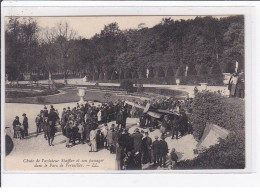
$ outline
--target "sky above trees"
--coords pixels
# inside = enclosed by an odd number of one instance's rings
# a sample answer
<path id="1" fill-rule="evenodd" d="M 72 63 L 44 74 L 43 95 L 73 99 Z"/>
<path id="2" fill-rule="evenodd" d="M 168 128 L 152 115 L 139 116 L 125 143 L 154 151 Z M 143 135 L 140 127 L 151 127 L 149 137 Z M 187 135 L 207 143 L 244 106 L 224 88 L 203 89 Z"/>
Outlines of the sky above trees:
<path id="1" fill-rule="evenodd" d="M 171 17 L 174 20 L 183 20 L 194 19 L 198 16 L 104 16 L 96 17 L 89 16 L 87 17 L 30 17 L 36 21 L 41 28 L 46 29 L 54 28 L 57 23 L 64 22 L 68 22 L 71 28 L 77 32 L 77 35 L 83 38 L 92 38 L 96 33 L 100 33 L 104 28 L 104 26 L 113 22 L 118 23 L 120 30 L 137 29 L 141 27 L 146 27 L 150 28 L 160 23 L 163 18 L 167 18 Z M 213 16 L 216 18 L 226 17 L 228 16 Z M 9 20 L 8 17 L 4 18 L 7 24 Z M 23 18 L 21 16 L 21 21 Z M 27 17 L 23 17 L 26 19 Z M 205 16 L 200 16 L 203 17 Z"/>

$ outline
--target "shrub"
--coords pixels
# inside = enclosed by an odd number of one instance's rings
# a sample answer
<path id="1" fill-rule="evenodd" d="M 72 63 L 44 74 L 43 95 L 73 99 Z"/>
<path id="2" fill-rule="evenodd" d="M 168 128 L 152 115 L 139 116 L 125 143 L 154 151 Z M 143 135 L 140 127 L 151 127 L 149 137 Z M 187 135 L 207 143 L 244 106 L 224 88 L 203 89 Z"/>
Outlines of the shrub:
<path id="1" fill-rule="evenodd" d="M 126 69 L 124 73 L 124 78 L 127 79 L 132 79 L 131 69 L 130 71 L 130 69 Z"/>
<path id="2" fill-rule="evenodd" d="M 40 96 L 39 95 L 36 99 L 37 103 L 42 103 L 40 104 L 45 103 L 45 98 L 44 98 Z"/>
<path id="3" fill-rule="evenodd" d="M 103 80 L 104 79 L 104 75 L 103 72 L 100 72 L 99 76 L 99 80 Z"/>
<path id="4" fill-rule="evenodd" d="M 104 76 L 104 80 L 111 80 L 112 74 L 111 76 L 111 71 L 106 71 Z"/>
<path id="5" fill-rule="evenodd" d="M 111 77 L 111 80 L 117 80 L 118 78 L 117 74 L 114 70 Z"/>
<path id="6" fill-rule="evenodd" d="M 211 70 L 211 75 L 220 74 L 222 73 L 221 70 L 220 66 L 218 62 L 215 62 L 212 67 Z"/>
<path id="7" fill-rule="evenodd" d="M 196 70 L 195 65 L 191 65 L 189 66 L 188 67 L 187 75 L 189 76 L 192 76 L 197 75 L 197 71 Z"/>
<path id="8" fill-rule="evenodd" d="M 163 68 L 160 66 L 157 73 L 157 77 L 165 77 L 165 74 Z"/>
<path id="9" fill-rule="evenodd" d="M 121 69 L 120 74 L 119 76 L 121 80 L 124 79 L 124 71 L 122 70 Z"/>
<path id="10" fill-rule="evenodd" d="M 100 73 L 96 72 L 94 74 L 93 80 L 98 80 L 99 76 L 99 74 Z"/>
<path id="11" fill-rule="evenodd" d="M 193 107 L 193 111 L 190 117 L 191 123 L 194 130 L 193 135 L 196 140 L 199 140 L 202 136 L 207 122 L 213 123 L 230 131 L 229 135 L 226 140 L 221 139 L 219 144 L 212 146 L 193 160 L 181 161 L 178 168 L 182 169 L 195 168 L 201 169 L 205 168 L 224 169 L 240 169 L 245 167 L 245 110 L 244 101 L 240 99 L 227 98 L 215 93 L 205 91 L 203 92 L 198 92 L 194 99 Z"/>
<path id="12" fill-rule="evenodd" d="M 200 83 L 204 83 L 204 82 L 208 83 L 209 86 L 223 86 L 223 75 L 221 74 L 217 74 L 219 75 L 203 75 L 185 76 L 181 76 L 177 77 L 180 78 L 182 86 L 183 85 L 199 85 Z"/>
<path id="13" fill-rule="evenodd" d="M 185 72 L 184 68 L 181 64 L 181 67 L 180 65 L 176 73 L 176 77 L 179 77 L 184 76 Z"/>
<path id="14" fill-rule="evenodd" d="M 120 88 L 121 88 L 127 91 L 128 92 L 133 92 L 134 91 L 133 82 L 126 80 L 122 81 L 120 84 Z"/>
<path id="15" fill-rule="evenodd" d="M 146 77 L 146 70 L 142 65 L 138 70 L 138 75 L 140 79 L 145 79 Z"/>
<path id="16" fill-rule="evenodd" d="M 208 67 L 204 64 L 203 64 L 200 66 L 199 75 L 208 75 L 207 68 Z"/>
<path id="17" fill-rule="evenodd" d="M 138 74 L 136 70 L 133 70 L 132 75 L 133 80 L 134 79 L 138 79 Z"/>
<path id="18" fill-rule="evenodd" d="M 167 68 L 166 77 L 170 77 L 174 76 L 174 72 L 172 66 L 170 66 Z"/>
<path id="19" fill-rule="evenodd" d="M 154 76 L 154 72 L 153 67 L 150 67 L 149 70 L 148 78 L 153 78 Z"/>

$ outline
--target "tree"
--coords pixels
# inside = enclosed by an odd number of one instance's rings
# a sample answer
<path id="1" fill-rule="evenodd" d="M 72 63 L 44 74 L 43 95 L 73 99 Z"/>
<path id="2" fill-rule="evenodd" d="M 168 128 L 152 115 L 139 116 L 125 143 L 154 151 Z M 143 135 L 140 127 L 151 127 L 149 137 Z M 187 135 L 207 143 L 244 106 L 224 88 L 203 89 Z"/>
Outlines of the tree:
<path id="1" fill-rule="evenodd" d="M 224 33 L 223 37 L 224 47 L 223 54 L 227 61 L 227 63 L 238 61 L 239 61 L 240 64 L 243 64 L 244 58 L 244 16 L 234 16 L 234 17 L 229 18 L 233 20 L 228 27 L 227 31 Z"/>
<path id="2" fill-rule="evenodd" d="M 93 81 L 95 81 L 99 79 L 99 73 L 97 72 L 95 72 L 93 77 Z"/>
<path id="3" fill-rule="evenodd" d="M 212 67 L 211 70 L 211 74 L 213 75 L 217 74 L 221 74 L 221 72 L 222 74 L 221 69 L 218 63 L 219 62 L 215 62 Z"/>
<path id="4" fill-rule="evenodd" d="M 185 71 L 183 65 L 179 66 L 179 67 L 176 73 L 176 77 L 180 77 L 185 75 Z"/>
<path id="5" fill-rule="evenodd" d="M 202 64 L 200 68 L 199 75 L 208 75 L 207 66 L 204 64 Z"/>
<path id="6" fill-rule="evenodd" d="M 170 77 L 174 76 L 174 72 L 172 66 L 168 66 L 166 73 L 166 77 Z"/>
<path id="7" fill-rule="evenodd" d="M 118 78 L 117 72 L 115 71 L 113 71 L 111 78 L 111 80 L 117 80 Z"/>
<path id="8" fill-rule="evenodd" d="M 149 68 L 149 71 L 148 78 L 153 78 L 154 76 L 154 70 L 152 66 Z"/>
<path id="9" fill-rule="evenodd" d="M 165 77 L 165 74 L 163 69 L 160 65 L 157 72 L 157 77 Z"/>
<path id="10" fill-rule="evenodd" d="M 112 77 L 111 72 L 111 70 L 107 69 L 105 73 L 104 78 L 106 81 L 109 80 L 111 80 L 111 75 Z"/>
<path id="11" fill-rule="evenodd" d="M 36 21 L 29 17 L 25 18 L 22 20 L 18 17 L 10 17 L 8 21 L 7 28 L 5 32 L 6 38 L 5 53 L 6 51 L 6 73 L 10 81 L 14 81 L 20 79 L 25 72 L 30 74 L 38 69 L 39 63 L 38 59 L 39 35 L 39 27 Z"/>
<path id="12" fill-rule="evenodd" d="M 132 79 L 138 79 L 138 74 L 136 70 L 133 70 L 132 73 Z"/>
<path id="13" fill-rule="evenodd" d="M 197 75 L 197 71 L 196 70 L 195 65 L 189 65 L 188 68 L 187 75 L 190 76 Z"/>
<path id="14" fill-rule="evenodd" d="M 120 71 L 119 77 L 121 80 L 125 79 L 124 74 L 124 70 L 122 68 Z"/>
<path id="15" fill-rule="evenodd" d="M 60 22 L 56 24 L 56 27 L 54 32 L 55 34 L 55 44 L 56 42 L 58 52 L 59 60 L 60 65 L 63 70 L 64 74 L 64 82 L 66 82 L 66 75 L 68 71 L 69 61 L 73 56 L 70 55 L 70 52 L 72 48 L 73 44 L 72 45 L 73 41 L 71 40 L 75 39 L 76 35 L 76 32 L 70 28 L 69 24 L 67 22 L 61 23 L 63 22 Z"/>
<path id="16" fill-rule="evenodd" d="M 224 73 L 234 73 L 235 69 L 235 65 L 232 63 L 230 62 L 226 64 L 224 68 Z"/>
<path id="17" fill-rule="evenodd" d="M 104 75 L 103 72 L 100 72 L 99 76 L 99 80 L 103 80 L 104 79 Z"/>
<path id="18" fill-rule="evenodd" d="M 146 70 L 144 66 L 140 66 L 138 69 L 138 75 L 140 79 L 145 79 L 146 77 Z"/>
<path id="19" fill-rule="evenodd" d="M 127 79 L 132 79 L 132 74 L 130 69 L 126 69 L 124 73 L 124 78 Z"/>

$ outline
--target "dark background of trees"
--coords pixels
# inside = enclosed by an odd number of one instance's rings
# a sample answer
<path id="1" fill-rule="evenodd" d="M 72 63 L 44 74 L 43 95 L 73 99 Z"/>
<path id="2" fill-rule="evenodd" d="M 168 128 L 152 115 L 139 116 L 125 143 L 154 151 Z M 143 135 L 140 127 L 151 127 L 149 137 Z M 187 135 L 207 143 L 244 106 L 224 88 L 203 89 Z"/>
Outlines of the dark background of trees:
<path id="1" fill-rule="evenodd" d="M 52 78 L 77 77 L 86 75 L 89 81 L 94 81 L 98 80 L 108 82 L 116 82 L 127 79 L 136 82 L 148 82 L 152 83 L 157 79 L 161 83 L 174 83 L 176 77 L 184 78 L 186 69 L 188 66 L 187 77 L 191 76 L 196 77 L 197 82 L 203 81 L 204 77 L 217 77 L 222 73 L 227 72 L 232 73 L 235 69 L 235 62 L 239 61 L 239 71 L 244 68 L 244 16 L 235 16 L 225 17 L 218 19 L 209 16 L 205 17 L 197 17 L 191 20 L 181 20 L 175 21 L 170 18 L 165 18 L 158 24 L 151 28 L 143 27 L 145 25 L 139 25 L 138 29 L 120 30 L 117 23 L 112 23 L 104 26 L 104 29 L 98 34 L 89 39 L 78 37 L 69 37 L 61 33 L 51 33 L 43 39 L 39 35 L 42 31 L 37 22 L 30 18 L 22 20 L 18 18 L 11 18 L 7 26 L 6 35 L 6 73 L 8 76 L 8 80 L 23 80 L 22 73 L 37 74 L 39 79 L 46 79 L 51 72 Z M 149 68 L 149 75 L 146 73 Z"/>

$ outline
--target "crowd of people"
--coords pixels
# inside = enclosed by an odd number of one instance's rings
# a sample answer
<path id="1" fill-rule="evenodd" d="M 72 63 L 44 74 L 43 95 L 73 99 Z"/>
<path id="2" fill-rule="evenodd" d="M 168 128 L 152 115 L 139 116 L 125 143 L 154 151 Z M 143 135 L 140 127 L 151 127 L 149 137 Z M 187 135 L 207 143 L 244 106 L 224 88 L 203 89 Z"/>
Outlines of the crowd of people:
<path id="1" fill-rule="evenodd" d="M 166 114 L 160 118 L 155 118 L 134 106 L 129 105 L 122 100 L 120 100 L 115 103 L 110 102 L 97 105 L 93 103 L 77 104 L 74 108 L 67 107 L 59 114 L 58 110 L 51 104 L 49 111 L 45 105 L 35 119 L 36 127 L 36 135 L 44 131 L 44 136 L 48 142 L 49 146 L 54 146 L 53 142 L 55 137 L 55 133 L 60 130 L 66 139 L 66 148 L 70 148 L 78 144 L 88 144 L 90 147 L 90 152 L 96 152 L 102 149 L 107 149 L 112 154 L 116 154 L 116 168 L 119 170 L 142 169 L 142 164 L 152 163 L 156 166 L 166 167 L 166 157 L 169 151 L 167 142 L 165 140 L 168 134 L 172 134 L 172 139 L 178 139 L 179 135 L 183 135 L 192 131 L 188 121 L 188 118 L 185 112 L 192 102 L 189 98 L 183 101 L 175 101 L 172 99 L 161 99 L 157 100 L 153 99 L 151 101 L 135 102 L 145 107 L 149 102 L 151 111 L 158 109 L 169 110 L 174 111 L 179 114 Z M 15 138 L 21 137 L 28 135 L 28 119 L 24 113 L 23 125 L 20 123 L 18 117 L 14 120 L 13 125 L 15 132 Z M 126 126 L 126 121 L 128 117 L 139 117 L 139 125 L 140 129 L 136 128 L 133 134 L 129 134 L 129 130 Z M 160 129 L 161 133 L 160 137 L 156 136 L 154 141 L 149 137 L 149 133 L 156 129 Z M 176 163 L 178 159 L 174 149 L 173 149 L 167 158 Z M 15 131 L 21 131 L 20 135 Z"/>

